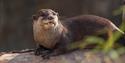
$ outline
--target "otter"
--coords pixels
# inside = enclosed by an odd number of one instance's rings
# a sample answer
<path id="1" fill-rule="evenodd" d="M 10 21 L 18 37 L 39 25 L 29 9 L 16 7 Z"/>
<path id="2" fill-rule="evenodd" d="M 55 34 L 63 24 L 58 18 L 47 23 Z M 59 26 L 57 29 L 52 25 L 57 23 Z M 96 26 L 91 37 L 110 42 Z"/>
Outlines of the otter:
<path id="1" fill-rule="evenodd" d="M 103 31 L 107 32 L 105 33 L 114 32 L 112 31 L 116 30 L 122 33 L 123 34 L 125 33 L 122 31 L 117 27 L 109 20 L 105 18 L 93 15 L 84 15 L 68 18 L 64 20 L 59 20 L 58 15 L 58 13 L 50 9 L 42 9 L 39 11 L 34 15 L 33 16 L 33 33 L 35 42 L 36 42 L 39 46 L 36 50 L 35 54 L 38 55 L 47 56 L 48 54 L 48 56 L 52 53 L 54 54 L 52 55 L 59 53 L 66 52 L 69 45 L 70 44 L 74 42 L 80 41 L 81 40 L 86 36 L 93 35 L 97 35 Z M 46 49 L 46 53 L 45 51 Z"/>

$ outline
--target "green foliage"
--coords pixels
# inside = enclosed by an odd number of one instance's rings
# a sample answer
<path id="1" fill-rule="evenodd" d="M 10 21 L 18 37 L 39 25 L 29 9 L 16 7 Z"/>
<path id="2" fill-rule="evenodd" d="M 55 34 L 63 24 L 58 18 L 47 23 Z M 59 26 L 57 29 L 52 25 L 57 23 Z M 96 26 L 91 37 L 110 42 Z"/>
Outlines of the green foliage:
<path id="1" fill-rule="evenodd" d="M 98 46 L 94 47 L 94 51 L 95 50 L 101 51 L 100 50 L 104 52 L 104 53 L 108 53 L 112 51 L 113 50 L 115 50 L 113 46 L 115 45 L 113 44 L 117 44 L 114 42 L 118 42 L 117 41 L 123 34 L 117 31 L 116 32 L 112 32 L 110 35 L 110 37 L 106 40 L 102 38 L 95 36 L 88 36 L 86 37 L 82 40 L 78 42 L 74 43 L 69 46 L 69 49 L 79 48 L 80 49 L 86 48 L 88 45 L 96 44 Z M 121 7 L 113 12 L 113 15 L 118 15 L 124 13 L 123 10 L 125 9 L 124 6 L 121 6 Z M 123 19 L 122 18 L 122 23 L 119 28 L 123 31 L 125 31 L 125 20 Z M 118 49 L 117 47 L 118 51 L 117 49 L 116 51 L 121 54 L 119 51 L 121 50 L 122 54 L 124 52 L 125 54 L 125 51 L 123 47 L 121 45 Z M 112 58 L 114 54 L 115 54 L 115 56 L 119 55 L 117 54 L 114 53 L 112 56 L 111 54 Z M 123 17 L 125 17 L 124 15 Z"/>
<path id="2" fill-rule="evenodd" d="M 104 48 L 104 52 L 106 52 L 111 49 L 112 49 L 112 47 L 117 40 L 122 36 L 120 35 L 124 35 L 117 31 L 115 32 L 114 32 L 110 38 L 106 41 L 106 44 Z M 119 28 L 123 31 L 125 31 L 125 15 L 124 17 L 125 11 L 124 13 L 125 9 L 125 6 L 121 6 L 120 8 L 115 10 L 113 13 L 113 15 L 118 15 L 122 14 L 123 15 L 122 18 L 122 22 Z"/>

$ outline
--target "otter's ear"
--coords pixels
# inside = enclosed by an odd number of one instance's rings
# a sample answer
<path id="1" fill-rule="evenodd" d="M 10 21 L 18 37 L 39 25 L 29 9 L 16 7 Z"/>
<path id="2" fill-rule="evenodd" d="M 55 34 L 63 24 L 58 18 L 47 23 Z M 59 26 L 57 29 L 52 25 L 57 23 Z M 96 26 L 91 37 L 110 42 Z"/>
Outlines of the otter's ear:
<path id="1" fill-rule="evenodd" d="M 33 15 L 32 18 L 33 20 L 37 20 L 37 16 L 35 15 Z"/>

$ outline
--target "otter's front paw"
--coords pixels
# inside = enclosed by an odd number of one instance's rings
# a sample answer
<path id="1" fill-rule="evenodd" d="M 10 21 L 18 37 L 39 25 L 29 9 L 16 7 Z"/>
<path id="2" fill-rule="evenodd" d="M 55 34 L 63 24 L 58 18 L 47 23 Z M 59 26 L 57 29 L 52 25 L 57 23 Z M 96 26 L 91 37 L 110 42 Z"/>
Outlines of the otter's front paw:
<path id="1" fill-rule="evenodd" d="M 50 51 L 40 48 L 37 48 L 35 51 L 35 55 L 37 55 L 38 56 L 46 53 Z"/>
<path id="2" fill-rule="evenodd" d="M 61 54 L 62 53 L 55 51 L 57 50 L 52 50 L 48 52 L 47 53 L 42 55 L 43 58 L 45 59 L 49 59 L 51 57 L 56 56 Z"/>
<path id="3" fill-rule="evenodd" d="M 38 47 L 35 51 L 35 55 L 43 57 L 43 59 L 50 59 L 48 58 L 52 55 L 49 55 L 53 52 L 52 51 L 39 48 Z"/>

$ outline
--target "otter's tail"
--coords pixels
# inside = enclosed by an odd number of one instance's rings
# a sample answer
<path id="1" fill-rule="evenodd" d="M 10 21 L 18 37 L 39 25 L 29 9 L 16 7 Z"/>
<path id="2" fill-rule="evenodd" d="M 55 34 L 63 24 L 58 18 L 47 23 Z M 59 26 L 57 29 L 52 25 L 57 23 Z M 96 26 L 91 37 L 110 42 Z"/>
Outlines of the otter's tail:
<path id="1" fill-rule="evenodd" d="M 121 30 L 115 25 L 111 22 L 110 23 L 110 24 L 113 30 L 117 30 L 118 31 L 124 35 L 125 35 L 125 32 L 124 32 Z"/>

